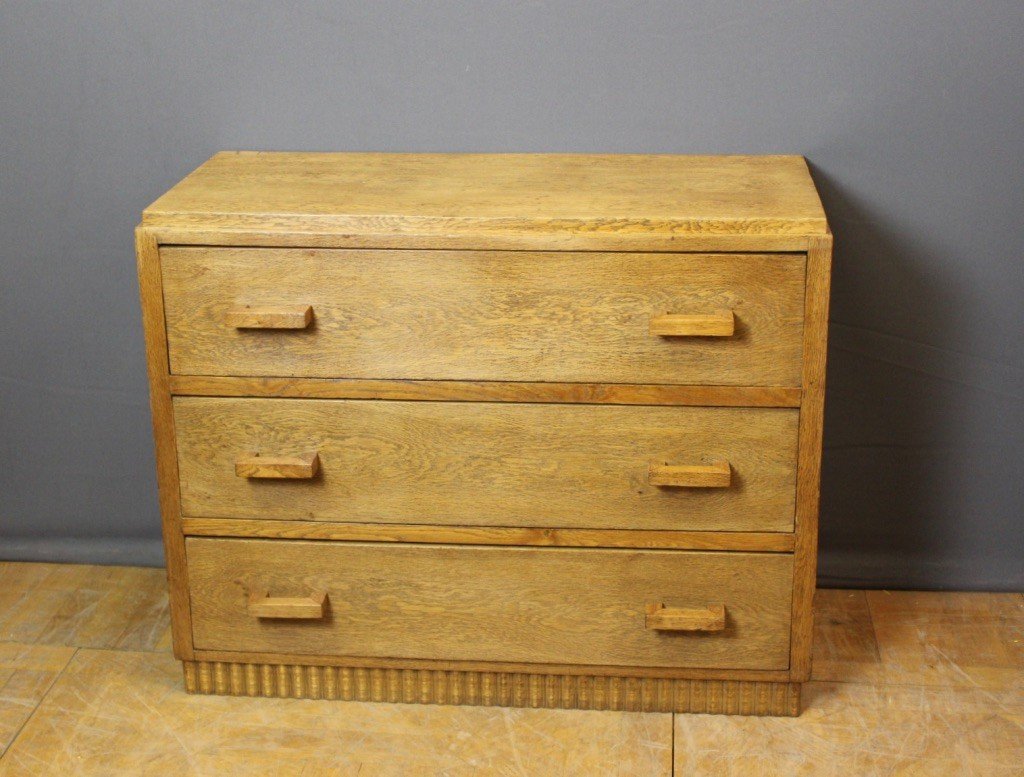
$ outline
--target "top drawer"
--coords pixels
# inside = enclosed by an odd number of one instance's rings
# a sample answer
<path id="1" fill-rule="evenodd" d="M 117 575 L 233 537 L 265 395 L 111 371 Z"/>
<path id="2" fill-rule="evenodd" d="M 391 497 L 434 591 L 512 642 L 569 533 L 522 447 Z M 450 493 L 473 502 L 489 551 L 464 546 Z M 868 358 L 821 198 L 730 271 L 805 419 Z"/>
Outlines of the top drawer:
<path id="1" fill-rule="evenodd" d="M 804 272 L 804 255 L 611 253 L 164 247 L 161 256 L 171 373 L 192 375 L 571 382 L 798 386 L 800 381 Z"/>

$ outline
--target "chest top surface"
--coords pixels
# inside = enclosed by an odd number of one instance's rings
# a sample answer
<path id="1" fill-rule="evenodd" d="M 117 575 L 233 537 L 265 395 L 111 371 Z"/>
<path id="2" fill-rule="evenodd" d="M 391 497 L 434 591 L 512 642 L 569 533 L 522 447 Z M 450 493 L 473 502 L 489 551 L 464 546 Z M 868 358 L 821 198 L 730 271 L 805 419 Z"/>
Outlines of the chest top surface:
<path id="1" fill-rule="evenodd" d="M 540 232 L 564 230 L 675 235 L 818 235 L 828 232 L 825 215 L 804 159 L 798 156 L 684 156 L 660 155 L 311 153 L 231 151 L 218 153 L 145 209 L 143 226 L 176 228 L 340 233 L 398 231 L 445 234 L 462 230 Z"/>

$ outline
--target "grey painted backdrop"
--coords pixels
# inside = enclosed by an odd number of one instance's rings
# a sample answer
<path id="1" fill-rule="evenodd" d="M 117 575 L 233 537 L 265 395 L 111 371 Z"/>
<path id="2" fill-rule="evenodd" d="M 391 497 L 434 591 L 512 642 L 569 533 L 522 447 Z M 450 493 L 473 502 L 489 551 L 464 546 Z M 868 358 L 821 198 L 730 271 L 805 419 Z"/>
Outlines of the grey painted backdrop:
<path id="1" fill-rule="evenodd" d="M 803 153 L 812 163 L 837 238 L 822 505 L 821 574 L 824 583 L 1020 589 L 1024 585 L 1023 458 L 1024 448 L 1024 195 L 1023 3 L 1008 2 L 432 2 L 4 2 L 0 17 L 0 557 L 160 563 L 157 504 L 131 234 L 141 208 L 218 149 Z"/>

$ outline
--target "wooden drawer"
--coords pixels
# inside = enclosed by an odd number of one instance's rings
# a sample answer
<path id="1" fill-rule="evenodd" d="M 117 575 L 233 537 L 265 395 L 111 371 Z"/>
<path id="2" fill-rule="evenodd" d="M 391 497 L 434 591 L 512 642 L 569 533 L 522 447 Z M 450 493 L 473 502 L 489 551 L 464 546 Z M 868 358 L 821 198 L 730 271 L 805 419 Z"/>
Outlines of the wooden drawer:
<path id="1" fill-rule="evenodd" d="M 314 655 L 735 669 L 786 669 L 789 664 L 792 557 L 787 554 L 716 553 L 673 551 L 594 550 L 340 543 L 189 538 L 186 542 L 194 642 L 196 649 Z M 707 620 L 707 612 L 717 613 L 717 605 L 724 605 L 724 621 Z M 664 604 L 668 609 L 649 617 L 647 606 Z"/>
<path id="2" fill-rule="evenodd" d="M 187 517 L 314 520 L 455 525 L 762 531 L 793 531 L 798 411 L 794 409 L 678 407 L 176 397 L 173 401 L 182 511 Z"/>
<path id="3" fill-rule="evenodd" d="M 160 250 L 171 373 L 186 375 L 318 377 L 795 386 L 800 385 L 800 373 L 805 260 L 802 254 L 733 254 L 611 253 L 165 247 Z M 666 313 L 697 318 L 658 319 Z"/>

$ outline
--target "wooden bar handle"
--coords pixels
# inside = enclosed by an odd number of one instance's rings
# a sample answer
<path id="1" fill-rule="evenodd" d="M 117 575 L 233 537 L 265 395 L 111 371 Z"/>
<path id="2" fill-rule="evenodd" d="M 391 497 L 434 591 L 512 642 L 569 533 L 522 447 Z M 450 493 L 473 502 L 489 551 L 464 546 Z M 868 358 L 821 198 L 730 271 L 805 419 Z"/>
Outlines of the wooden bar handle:
<path id="1" fill-rule="evenodd" d="M 735 334 L 735 316 L 731 310 L 720 310 L 711 313 L 703 314 L 686 314 L 670 313 L 654 316 L 650 319 L 650 334 L 666 337 L 683 337 L 687 336 L 716 337 L 729 337 Z"/>
<path id="2" fill-rule="evenodd" d="M 256 618 L 297 619 L 315 620 L 324 618 L 327 595 L 326 591 L 321 590 L 315 591 L 305 597 L 270 597 L 268 591 L 264 589 L 250 591 L 248 603 L 248 613 Z"/>
<path id="3" fill-rule="evenodd" d="M 679 631 L 718 632 L 725 630 L 725 604 L 709 604 L 702 608 L 670 608 L 661 603 L 647 605 L 645 623 L 646 629 L 661 631 Z"/>
<path id="4" fill-rule="evenodd" d="M 664 487 L 707 488 L 728 488 L 731 483 L 731 466 L 728 461 L 717 461 L 707 465 L 676 465 L 665 463 L 650 463 L 648 481 L 650 485 Z"/>
<path id="5" fill-rule="evenodd" d="M 227 321 L 230 326 L 240 329 L 272 329 L 298 330 L 307 328 L 313 320 L 313 308 L 308 305 L 295 305 L 293 306 L 244 306 L 231 309 L 227 314 Z"/>
<path id="6" fill-rule="evenodd" d="M 315 452 L 301 456 L 265 456 L 258 453 L 246 454 L 235 460 L 235 474 L 239 477 L 255 479 L 310 479 L 316 476 L 320 466 L 319 454 Z"/>

